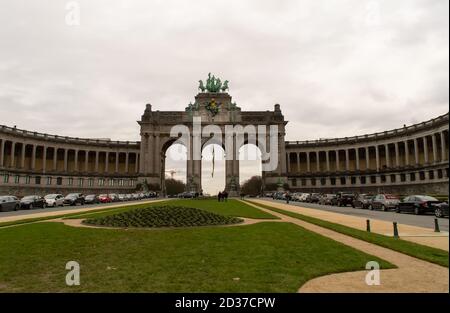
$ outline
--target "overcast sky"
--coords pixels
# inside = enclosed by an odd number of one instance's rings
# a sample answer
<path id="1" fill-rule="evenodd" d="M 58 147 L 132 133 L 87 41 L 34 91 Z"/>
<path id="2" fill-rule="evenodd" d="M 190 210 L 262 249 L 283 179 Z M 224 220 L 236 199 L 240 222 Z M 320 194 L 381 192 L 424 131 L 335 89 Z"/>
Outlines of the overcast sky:
<path id="1" fill-rule="evenodd" d="M 196 94 L 198 82 L 210 72 L 230 81 L 230 94 L 243 110 L 272 110 L 275 103 L 279 103 L 288 123 L 286 140 L 298 140 L 347 136 L 385 130 L 433 118 L 448 111 L 449 57 L 449 5 L 447 0 L 400 0 L 372 1 L 354 0 L 268 1 L 222 0 L 171 1 L 87 0 L 80 1 L 0 0 L 0 124 L 54 134 L 126 140 L 139 140 L 138 120 L 148 102 L 157 110 L 183 110 Z M 80 5 L 80 22 L 78 26 L 67 25 L 67 16 L 72 17 L 73 7 L 65 8 L 70 1 Z"/>

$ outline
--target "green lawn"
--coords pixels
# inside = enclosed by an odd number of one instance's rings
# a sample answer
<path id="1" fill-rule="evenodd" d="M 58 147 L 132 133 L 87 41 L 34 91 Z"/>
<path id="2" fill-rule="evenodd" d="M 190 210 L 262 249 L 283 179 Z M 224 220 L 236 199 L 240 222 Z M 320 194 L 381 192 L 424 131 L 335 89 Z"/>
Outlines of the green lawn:
<path id="1" fill-rule="evenodd" d="M 148 230 L 143 229 L 123 230 L 78 228 L 66 226 L 61 223 L 43 222 L 0 229 L 0 292 L 7 292 L 160 292 L 294 292 L 305 282 L 315 277 L 331 273 L 362 270 L 368 261 L 378 261 L 383 269 L 393 267 L 388 263 L 289 223 L 265 222 L 253 225 L 229 227 L 208 227 L 185 229 Z M 81 266 L 81 286 L 67 287 L 65 283 L 65 263 L 72 260 L 79 262 Z"/>
<path id="2" fill-rule="evenodd" d="M 192 207 L 202 209 L 206 211 L 223 215 L 258 219 L 278 219 L 276 217 L 238 200 L 230 199 L 226 202 L 219 202 L 216 200 L 201 200 L 179 199 L 173 200 L 135 205 L 103 210 L 95 212 L 79 213 L 68 216 L 68 218 L 78 219 L 79 218 L 96 218 L 119 213 L 137 208 L 143 208 L 151 206 L 160 206 L 167 205 Z"/>
<path id="3" fill-rule="evenodd" d="M 312 217 L 280 209 L 267 205 L 255 202 L 249 201 L 249 202 L 266 209 L 299 219 L 329 229 L 381 246 L 421 259 L 447 267 L 449 267 L 449 254 L 447 251 L 415 243 L 397 238 L 390 237 L 379 234 L 367 232 L 342 225 L 326 221 Z"/>

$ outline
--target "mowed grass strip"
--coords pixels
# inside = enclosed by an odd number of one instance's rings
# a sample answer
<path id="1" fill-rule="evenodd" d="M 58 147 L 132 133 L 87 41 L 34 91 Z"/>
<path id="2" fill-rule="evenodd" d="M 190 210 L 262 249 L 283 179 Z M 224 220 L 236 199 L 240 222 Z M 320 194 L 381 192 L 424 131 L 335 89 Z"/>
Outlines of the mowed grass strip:
<path id="1" fill-rule="evenodd" d="M 360 230 L 312 217 L 277 208 L 267 205 L 251 201 L 248 202 L 266 209 L 292 217 L 326 228 L 330 229 L 343 234 L 375 244 L 396 251 L 427 261 L 443 266 L 449 267 L 449 254 L 446 250 L 439 249 L 392 237 Z"/>
<path id="2" fill-rule="evenodd" d="M 364 270 L 367 262 L 378 261 L 383 269 L 395 267 L 384 261 L 290 223 L 264 222 L 252 225 L 233 227 L 206 227 L 158 230 L 138 229 L 119 230 L 69 227 L 61 223 L 45 222 L 0 229 L 0 292 L 7 292 L 287 292 L 296 292 L 301 285 L 313 278 L 333 273 Z M 81 267 L 81 286 L 66 287 L 65 279 L 67 272 L 65 266 L 68 261 L 77 261 Z"/>

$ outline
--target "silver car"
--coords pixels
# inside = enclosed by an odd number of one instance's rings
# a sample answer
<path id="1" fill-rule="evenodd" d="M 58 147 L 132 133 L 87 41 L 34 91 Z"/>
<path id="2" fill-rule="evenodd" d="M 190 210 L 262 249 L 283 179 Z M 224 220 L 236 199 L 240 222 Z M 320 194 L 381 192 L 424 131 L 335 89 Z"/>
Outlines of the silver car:
<path id="1" fill-rule="evenodd" d="M 60 206 L 64 206 L 64 196 L 61 194 L 49 194 L 44 197 L 44 198 L 47 204 L 47 206 L 54 207 Z"/>

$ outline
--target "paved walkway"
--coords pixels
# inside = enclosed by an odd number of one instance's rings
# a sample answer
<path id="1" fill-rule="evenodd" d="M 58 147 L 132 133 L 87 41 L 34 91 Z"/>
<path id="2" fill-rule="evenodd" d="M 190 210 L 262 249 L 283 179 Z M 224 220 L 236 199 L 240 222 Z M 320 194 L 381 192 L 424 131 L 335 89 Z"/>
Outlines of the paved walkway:
<path id="1" fill-rule="evenodd" d="M 353 216 L 327 211 L 301 207 L 297 205 L 289 205 L 288 204 L 256 199 L 252 199 L 252 201 L 260 203 L 277 208 L 293 212 L 331 222 L 362 230 L 366 230 L 366 219 L 361 217 Z M 449 251 L 449 233 L 444 231 L 437 233 L 432 229 L 415 226 L 400 224 L 398 224 L 399 235 L 402 239 L 437 248 L 444 250 Z M 370 219 L 371 231 L 372 232 L 389 236 L 393 236 L 393 223 L 376 219 Z"/>
<path id="2" fill-rule="evenodd" d="M 379 246 L 312 224 L 272 211 L 265 209 L 247 202 L 245 202 L 261 210 L 278 217 L 284 221 L 292 223 L 319 234 L 369 254 L 385 260 L 397 266 L 397 269 L 381 270 L 381 284 L 377 286 L 375 285 L 370 286 L 365 283 L 365 277 L 369 271 L 359 271 L 328 275 L 316 278 L 309 281 L 300 288 L 298 292 L 442 292 L 449 293 L 449 269 L 441 266 L 408 256 L 404 254 Z M 285 209 L 289 205 L 279 205 L 278 207 Z M 268 201 L 257 201 L 263 203 Z"/>
<path id="3" fill-rule="evenodd" d="M 135 205 L 156 202 L 169 200 L 167 199 L 156 199 L 158 200 L 152 199 L 154 200 L 142 201 L 124 202 L 120 202 L 115 204 L 107 205 L 99 207 L 98 206 L 92 207 L 88 207 L 84 206 L 80 207 L 75 207 L 72 209 L 61 211 L 43 212 L 39 212 L 39 209 L 32 210 L 29 214 L 23 214 L 15 216 L 10 216 L 0 217 L 0 223 L 6 222 L 17 221 L 27 219 L 39 218 L 46 217 L 57 216 L 75 213 L 81 213 L 93 211 L 97 210 L 101 210 L 131 205 Z"/>

